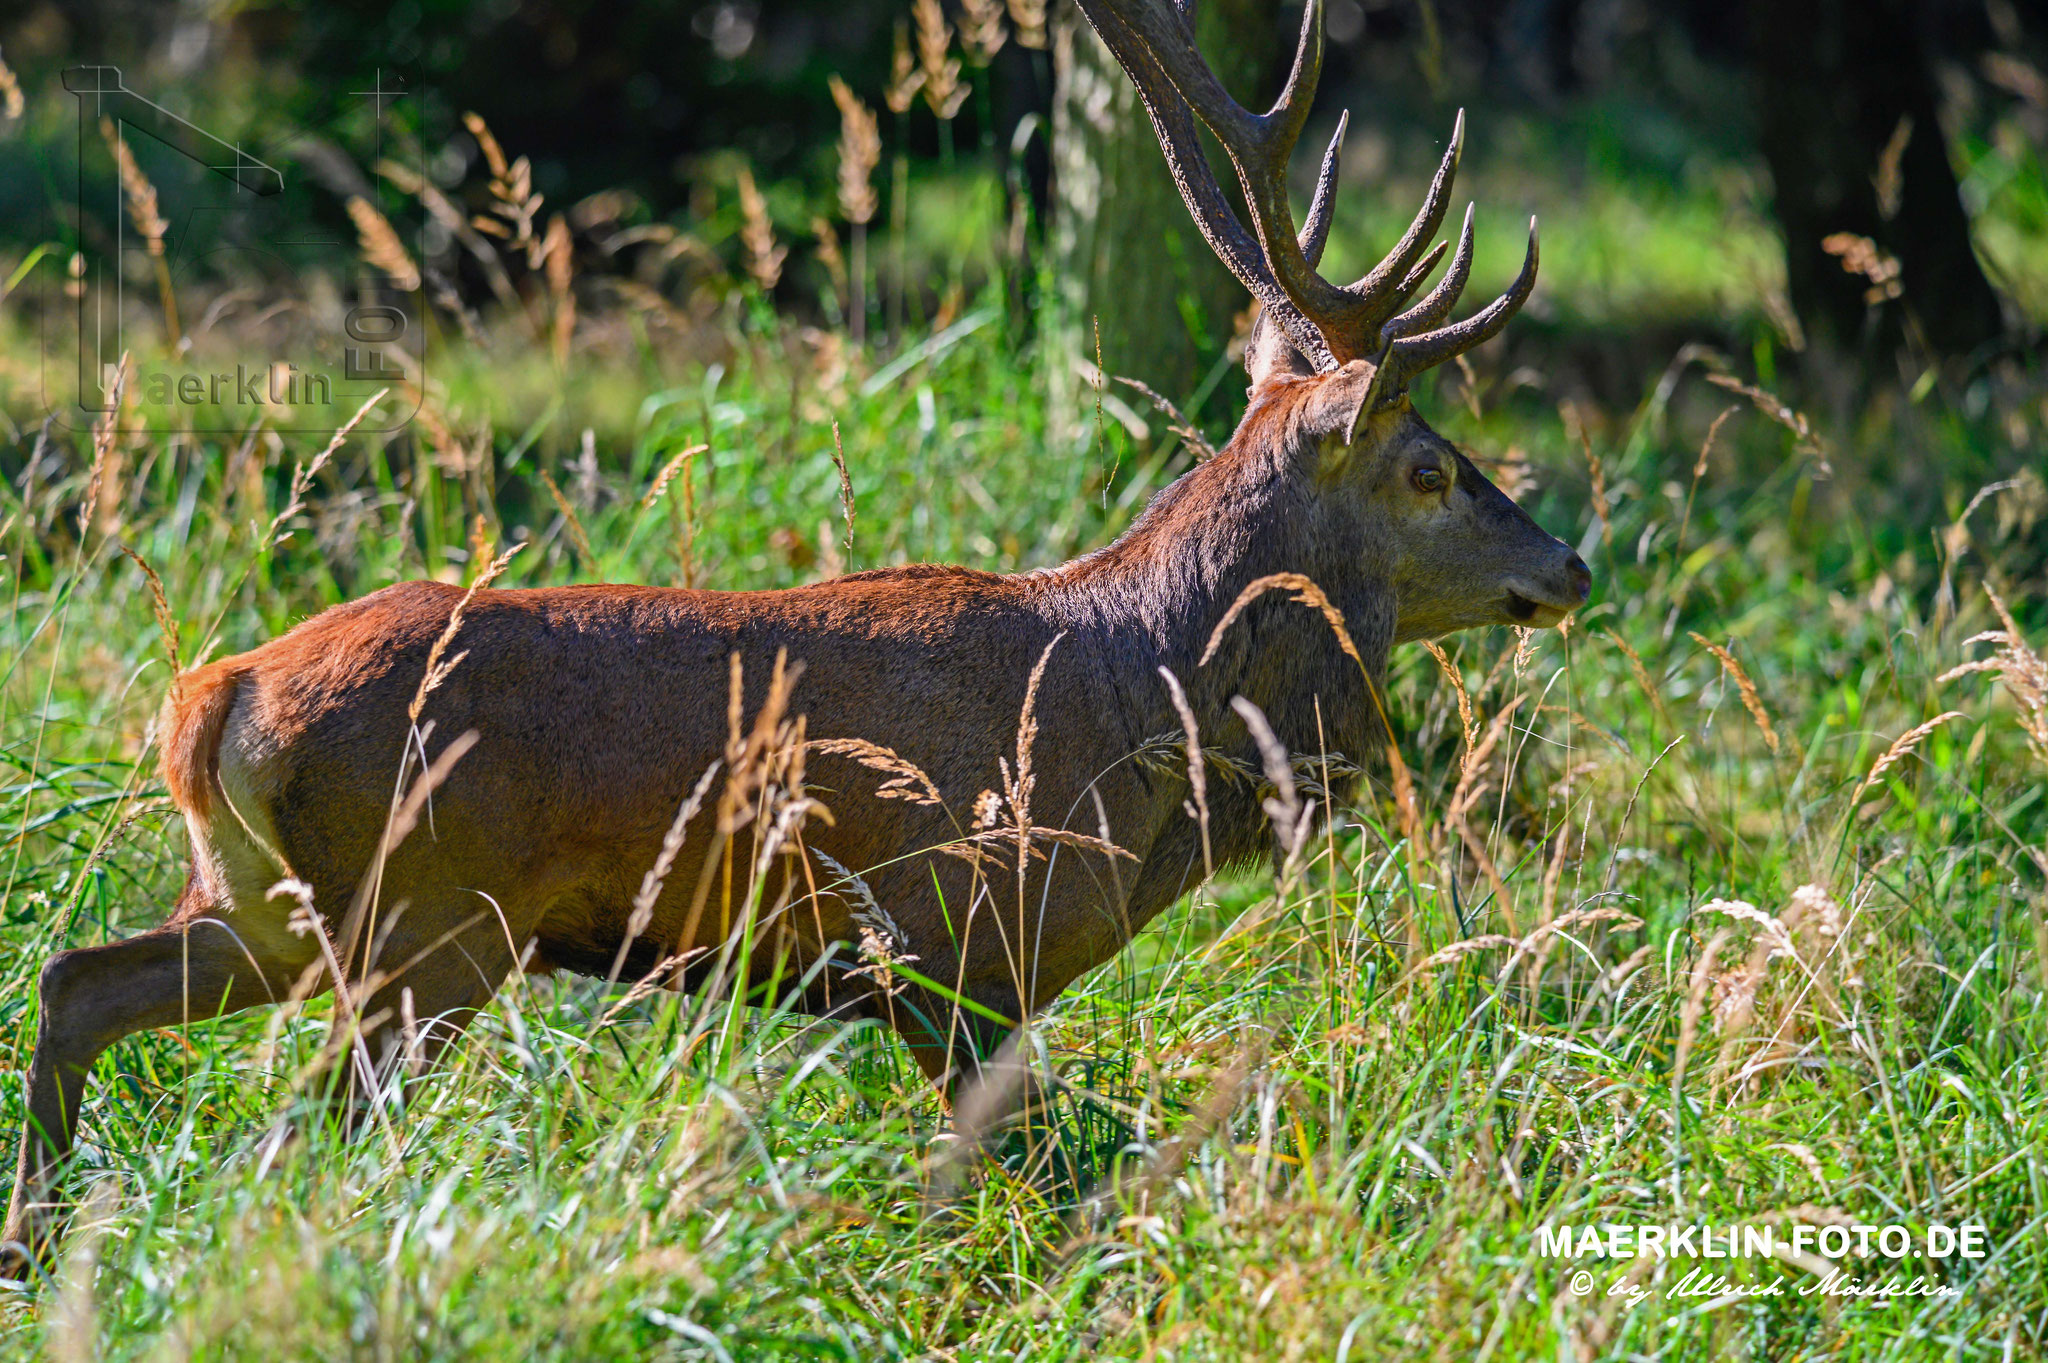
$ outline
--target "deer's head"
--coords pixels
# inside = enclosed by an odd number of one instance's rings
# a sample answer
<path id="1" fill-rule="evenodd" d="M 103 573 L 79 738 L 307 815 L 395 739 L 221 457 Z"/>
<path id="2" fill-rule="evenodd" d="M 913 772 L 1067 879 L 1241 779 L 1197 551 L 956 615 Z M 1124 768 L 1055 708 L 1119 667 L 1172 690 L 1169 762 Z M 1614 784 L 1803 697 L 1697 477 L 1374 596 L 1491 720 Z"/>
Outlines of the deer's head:
<path id="1" fill-rule="evenodd" d="M 1287 164 L 1311 107 L 1322 55 L 1322 0 L 1308 0 L 1293 72 L 1271 111 L 1256 116 L 1233 101 L 1199 53 L 1190 31 L 1194 0 L 1079 0 L 1082 10 L 1138 88 L 1184 201 L 1212 248 L 1262 305 L 1246 355 L 1255 410 L 1285 384 L 1289 434 L 1314 461 L 1313 482 L 1327 511 L 1364 521 L 1388 563 L 1397 604 L 1396 639 L 1417 639 L 1486 624 L 1553 625 L 1584 602 L 1591 574 L 1573 549 L 1547 533 L 1412 410 L 1408 389 L 1413 377 L 1494 337 L 1534 290 L 1539 246 L 1533 218 L 1524 266 L 1509 291 L 1463 322 L 1446 321 L 1470 274 L 1474 216 L 1469 205 L 1448 269 L 1435 287 L 1417 297 L 1444 258 L 1449 243 L 1431 244 L 1444 220 L 1463 140 L 1462 111 L 1421 209 L 1389 254 L 1352 285 L 1333 285 L 1317 272 L 1331 224 L 1339 156 L 1348 118 L 1341 118 L 1323 161 L 1306 223 L 1297 233 L 1287 195 Z M 1196 134 L 1196 118 L 1215 135 L 1237 173 L 1253 223 L 1247 231 L 1213 175 Z"/>

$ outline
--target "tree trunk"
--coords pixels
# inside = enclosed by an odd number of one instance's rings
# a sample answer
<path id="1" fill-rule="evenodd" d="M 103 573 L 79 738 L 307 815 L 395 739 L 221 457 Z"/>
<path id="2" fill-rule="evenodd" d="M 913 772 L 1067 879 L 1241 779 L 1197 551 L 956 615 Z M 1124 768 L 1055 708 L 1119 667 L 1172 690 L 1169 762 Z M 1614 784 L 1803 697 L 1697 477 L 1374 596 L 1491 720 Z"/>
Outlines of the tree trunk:
<path id="1" fill-rule="evenodd" d="M 1054 20 L 1053 217 L 1049 254 L 1052 324 L 1044 331 L 1050 383 L 1050 433 L 1057 445 L 1083 438 L 1092 430 L 1093 390 L 1084 377 L 1095 363 L 1097 328 L 1105 374 L 1137 378 L 1178 403 L 1189 396 L 1230 341 L 1232 320 L 1249 305 L 1249 295 L 1212 254 L 1178 195 L 1135 89 L 1073 3 L 1061 3 Z M 1242 104 L 1263 110 L 1270 65 L 1277 52 L 1274 12 L 1268 0 L 1208 0 L 1198 10 L 1197 39 L 1218 75 Z M 1225 187 L 1236 185 L 1227 162 L 1204 136 Z"/>
<path id="2" fill-rule="evenodd" d="M 1751 0 L 1750 25 L 1761 96 L 1760 144 L 1774 180 L 1774 211 L 1784 236 L 1790 301 L 1805 327 L 1819 339 L 1878 358 L 1907 338 L 1940 355 L 1961 355 L 2000 336 L 2001 305 L 1976 260 L 1938 115 L 1935 87 L 1906 0 Z M 1844 269 L 1844 255 L 1824 249 L 1824 240 L 1842 232 L 1867 238 L 1897 262 L 1897 302 L 1882 298 L 1892 284 Z"/>

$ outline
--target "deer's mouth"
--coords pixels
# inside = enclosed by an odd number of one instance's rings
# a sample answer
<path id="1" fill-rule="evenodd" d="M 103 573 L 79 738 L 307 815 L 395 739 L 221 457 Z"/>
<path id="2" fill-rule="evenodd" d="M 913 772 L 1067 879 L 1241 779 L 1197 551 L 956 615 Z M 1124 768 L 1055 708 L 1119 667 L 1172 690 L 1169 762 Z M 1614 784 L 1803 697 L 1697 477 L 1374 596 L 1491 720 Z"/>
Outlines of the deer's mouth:
<path id="1" fill-rule="evenodd" d="M 1555 625 L 1570 613 L 1571 607 L 1562 607 L 1534 599 L 1510 588 L 1506 593 L 1503 604 L 1506 613 L 1514 622 L 1528 627 L 1545 628 Z"/>

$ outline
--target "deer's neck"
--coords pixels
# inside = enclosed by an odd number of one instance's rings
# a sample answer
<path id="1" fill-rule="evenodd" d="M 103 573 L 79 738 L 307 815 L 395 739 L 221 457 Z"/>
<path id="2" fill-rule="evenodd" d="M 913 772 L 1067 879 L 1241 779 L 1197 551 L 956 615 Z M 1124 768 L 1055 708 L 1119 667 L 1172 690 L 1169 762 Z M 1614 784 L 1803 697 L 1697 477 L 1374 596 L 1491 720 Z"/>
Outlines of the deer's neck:
<path id="1" fill-rule="evenodd" d="M 1392 641 L 1395 616 L 1389 556 L 1373 528 L 1332 514 L 1296 462 L 1270 445 L 1245 447 L 1234 444 L 1160 493 L 1127 532 L 1111 545 L 1051 573 L 1047 602 L 1067 626 L 1101 641 L 1100 663 L 1123 703 L 1145 710 L 1130 727 L 1146 736 L 1179 728 L 1156 670 L 1164 666 L 1180 679 L 1205 735 L 1244 737 L 1244 725 L 1230 712 L 1231 699 L 1242 694 L 1264 709 L 1279 736 L 1297 753 L 1340 752 L 1358 761 L 1377 749 L 1380 727 L 1365 678 L 1378 689 Z M 1292 572 L 1311 579 L 1340 611 L 1364 666 L 1347 656 L 1320 611 L 1271 590 L 1237 616 L 1207 664 L 1200 662 L 1213 632 L 1242 592 L 1260 577 Z"/>

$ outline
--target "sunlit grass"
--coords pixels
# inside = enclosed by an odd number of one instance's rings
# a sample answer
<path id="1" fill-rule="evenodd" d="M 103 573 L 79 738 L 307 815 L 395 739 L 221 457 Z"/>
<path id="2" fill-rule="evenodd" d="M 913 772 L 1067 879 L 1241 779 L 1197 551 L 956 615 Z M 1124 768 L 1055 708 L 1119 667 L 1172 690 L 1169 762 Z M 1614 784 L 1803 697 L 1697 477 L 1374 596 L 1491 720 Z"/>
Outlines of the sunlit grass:
<path id="1" fill-rule="evenodd" d="M 943 1115 L 899 1045 L 881 1032 L 761 1014 L 733 1033 L 690 1000 L 657 995 L 613 1017 L 598 985 L 557 978 L 516 981 L 396 1121 L 349 1140 L 321 1127 L 269 1164 L 256 1146 L 321 1040 L 325 1004 L 128 1039 L 103 1060 L 87 1104 L 80 1181 L 109 1189 L 72 1238 L 100 1256 L 90 1299 L 54 1291 L 1 1306 L 11 1349 L 95 1347 L 103 1357 L 1311 1357 L 1611 1355 L 2020 1356 L 2041 1343 L 2044 1254 L 2043 769 L 1993 678 L 1940 680 L 1996 622 L 1981 585 L 2002 583 L 2039 639 L 2039 484 L 1994 494 L 1961 535 L 1942 532 L 1979 484 L 2020 465 L 1996 416 L 1948 422 L 1901 407 L 1834 454 L 1835 478 L 1745 406 L 1693 484 L 1701 434 L 1727 395 L 1687 377 L 1671 403 L 1587 418 L 1609 518 L 1594 522 L 1584 455 L 1555 411 L 1525 389 L 1472 413 L 1456 380 L 1439 381 L 1431 412 L 1476 453 L 1526 452 L 1533 514 L 1587 551 L 1600 585 L 1568 637 L 1479 633 L 1448 641 L 1485 755 L 1471 766 L 1455 694 L 1427 653 L 1400 654 L 1389 687 L 1419 791 L 1413 828 L 1378 782 L 1288 874 L 1241 871 L 1191 899 L 1066 995 L 1034 1029 L 1034 1046 L 1072 1086 L 1041 1129 L 1008 1137 L 948 1203 L 928 1201 L 925 1169 L 946 1150 Z M 218 654 L 248 646 L 326 605 L 408 576 L 467 574 L 472 520 L 528 545 L 508 581 L 679 580 L 680 483 L 643 510 L 654 472 L 692 442 L 689 571 L 700 585 L 761 588 L 815 579 L 842 531 L 830 423 L 839 422 L 860 512 L 850 566 L 938 558 L 1003 570 L 1046 564 L 1103 541 L 1187 458 L 1167 447 L 1047 459 L 1036 376 L 996 319 L 891 374 L 886 356 L 844 355 L 844 371 L 760 315 L 726 334 L 722 371 L 630 344 L 559 379 L 540 350 L 449 348 L 430 370 L 432 401 L 459 434 L 491 426 L 493 457 L 465 469 L 411 437 L 351 440 L 282 545 L 249 562 L 291 466 L 321 442 L 262 443 L 238 466 L 224 438 L 137 439 L 113 488 L 114 533 L 160 569 L 189 649 L 220 618 Z M 0 1113 L 19 1114 L 36 966 L 49 950 L 130 933 L 161 918 L 183 878 L 182 846 L 145 742 L 166 669 L 142 578 L 104 532 L 75 533 L 86 465 L 64 446 L 5 493 L 4 920 L 0 927 Z M 1535 1256 L 1539 1226 L 1596 1221 L 1792 1222 L 1839 1213 L 1870 1222 L 1982 1221 L 1993 1256 L 1926 1266 L 1961 1295 L 1891 1306 L 1797 1295 L 1805 1269 L 1747 1264 L 1789 1295 L 1724 1306 L 1572 1296 L 1572 1262 Z M 1948 462 L 1917 491 L 1859 473 L 1933 443 Z M 1759 924 L 1700 911 L 1713 898 L 1747 901 L 1785 924 L 1791 955 L 1769 958 Z M 1690 633 L 1730 647 L 1780 740 L 1773 754 L 1727 671 Z M 1876 759 L 1906 730 L 1946 709 L 1962 710 L 1859 793 Z M 563 487 L 593 548 L 585 563 L 535 469 Z M 1671 1286 L 1683 1268 L 1638 1261 L 1640 1281 Z M 592 428 L 596 475 L 577 481 L 583 428 Z M 1491 934 L 1526 940 L 1444 955 L 1444 948 Z"/>

